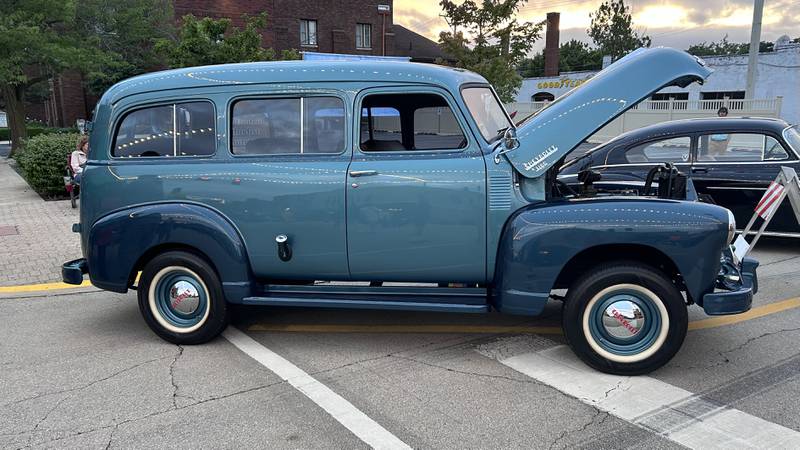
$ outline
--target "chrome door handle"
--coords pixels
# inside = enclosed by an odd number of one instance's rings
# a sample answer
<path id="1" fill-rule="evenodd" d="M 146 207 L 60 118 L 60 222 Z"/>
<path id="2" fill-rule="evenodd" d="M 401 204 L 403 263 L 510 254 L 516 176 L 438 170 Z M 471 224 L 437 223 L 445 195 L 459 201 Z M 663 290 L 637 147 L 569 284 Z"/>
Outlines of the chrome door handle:
<path id="1" fill-rule="evenodd" d="M 374 170 L 362 170 L 358 171 L 350 171 L 349 174 L 352 177 L 373 176 L 378 174 L 378 171 Z"/>

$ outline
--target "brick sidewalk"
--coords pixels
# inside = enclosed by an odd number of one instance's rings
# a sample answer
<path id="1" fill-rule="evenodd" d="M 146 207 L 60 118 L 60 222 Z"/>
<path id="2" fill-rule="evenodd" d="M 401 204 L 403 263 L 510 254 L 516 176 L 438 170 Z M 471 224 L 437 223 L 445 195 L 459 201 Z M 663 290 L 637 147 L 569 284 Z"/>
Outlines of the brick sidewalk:
<path id="1" fill-rule="evenodd" d="M 78 221 L 78 210 L 70 207 L 69 201 L 43 201 L 9 165 L 10 160 L 0 157 L 0 286 L 27 284 L 60 281 L 60 266 L 64 261 L 81 257 L 79 236 L 71 231 L 71 225 Z"/>

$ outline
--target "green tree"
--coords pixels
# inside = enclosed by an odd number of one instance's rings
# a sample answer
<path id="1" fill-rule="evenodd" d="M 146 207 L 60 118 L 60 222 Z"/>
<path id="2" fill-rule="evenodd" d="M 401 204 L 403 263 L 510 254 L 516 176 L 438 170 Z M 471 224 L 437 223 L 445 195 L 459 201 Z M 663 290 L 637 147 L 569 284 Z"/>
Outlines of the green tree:
<path id="1" fill-rule="evenodd" d="M 25 124 L 25 101 L 27 91 L 33 87 L 66 69 L 84 67 L 100 62 L 104 58 L 92 39 L 80 36 L 75 31 L 77 2 L 68 0 L 7 0 L 0 3 L 0 92 L 6 109 L 12 144 L 11 157 L 17 152 L 27 136 Z"/>
<path id="2" fill-rule="evenodd" d="M 85 36 L 93 36 L 99 49 L 106 53 L 108 57 L 103 64 L 84 69 L 84 78 L 87 86 L 91 92 L 98 95 L 118 81 L 163 67 L 163 61 L 154 50 L 155 41 L 174 35 L 174 15 L 171 0 L 80 0 L 76 26 L 79 33 Z"/>
<path id="3" fill-rule="evenodd" d="M 514 95 L 521 85 L 521 78 L 517 71 L 517 67 L 527 55 L 536 39 L 539 39 L 543 23 L 520 22 L 515 18 L 520 8 L 527 0 L 466 0 L 458 3 L 450 0 L 441 0 L 440 5 L 445 19 L 452 30 L 440 33 L 439 41 L 443 51 L 454 58 L 457 66 L 482 74 L 495 88 L 502 101 L 507 102 L 513 101 Z"/>
<path id="4" fill-rule="evenodd" d="M 570 41 L 560 44 L 559 51 L 559 72 L 567 72 L 589 70 L 599 70 L 602 66 L 602 54 L 596 49 L 584 42 L 572 38 Z M 518 69 L 521 76 L 526 78 L 544 76 L 544 56 L 543 52 L 538 52 L 531 58 L 527 58 L 521 62 Z"/>
<path id="5" fill-rule="evenodd" d="M 91 92 L 98 94 L 121 79 L 159 67 L 162 63 L 153 56 L 152 48 L 155 39 L 169 34 L 172 27 L 171 1 L 167 0 L 8 0 L 0 4 L 0 93 L 7 111 L 12 142 L 12 155 L 17 152 L 27 136 L 25 121 L 25 100 L 44 100 L 49 94 L 48 80 L 64 71 L 73 69 L 82 73 Z"/>
<path id="6" fill-rule="evenodd" d="M 614 61 L 639 47 L 649 47 L 651 43 L 650 37 L 634 30 L 630 8 L 624 4 L 624 0 L 609 0 L 603 2 L 594 13 L 590 13 L 591 22 L 587 32 L 600 51 L 602 55 L 610 55 Z"/>
<path id="7" fill-rule="evenodd" d="M 727 33 L 718 43 L 713 41 L 709 43 L 705 42 L 698 44 L 691 45 L 687 50 L 688 53 L 698 56 L 731 55 L 743 55 L 749 53 L 749 43 L 733 43 L 728 41 Z M 759 47 L 759 52 L 770 52 L 774 51 L 774 42 L 761 41 Z"/>
<path id="8" fill-rule="evenodd" d="M 197 18 L 191 14 L 183 17 L 178 36 L 173 39 L 160 39 L 156 44 L 156 51 L 165 57 L 170 67 L 185 67 L 238 62 L 267 61 L 279 59 L 299 59 L 299 54 L 293 50 L 284 51 L 278 56 L 272 48 L 262 48 L 262 37 L 259 30 L 266 26 L 267 17 L 266 13 L 251 17 L 244 16 L 246 26 L 242 29 L 232 27 L 230 19 Z"/>

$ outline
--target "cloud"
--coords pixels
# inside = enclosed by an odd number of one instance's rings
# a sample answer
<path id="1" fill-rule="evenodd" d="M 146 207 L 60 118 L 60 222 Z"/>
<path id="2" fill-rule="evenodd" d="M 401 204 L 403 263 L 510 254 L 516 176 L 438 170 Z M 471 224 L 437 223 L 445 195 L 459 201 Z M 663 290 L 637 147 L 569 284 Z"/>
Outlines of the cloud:
<path id="1" fill-rule="evenodd" d="M 752 0 L 629 0 L 637 30 L 645 30 L 653 39 L 653 44 L 683 48 L 694 43 L 719 40 L 727 34 L 730 41 L 745 42 L 749 40 L 750 25 L 752 18 Z M 547 12 L 560 11 L 561 42 L 573 38 L 588 42 L 590 38 L 584 33 L 590 22 L 589 15 L 600 5 L 601 1 L 565 0 L 555 0 L 550 3 L 534 0 L 521 7 L 519 19 L 537 22 L 543 20 Z M 447 23 L 438 16 L 441 12 L 437 0 L 399 0 L 394 3 L 394 21 L 436 41 L 439 32 L 447 29 Z M 762 40 L 773 40 L 785 33 L 793 37 L 800 37 L 800 11 L 797 7 L 797 0 L 772 0 L 766 3 L 762 24 Z M 534 44 L 534 49 L 539 49 L 544 45 L 541 39 Z"/>

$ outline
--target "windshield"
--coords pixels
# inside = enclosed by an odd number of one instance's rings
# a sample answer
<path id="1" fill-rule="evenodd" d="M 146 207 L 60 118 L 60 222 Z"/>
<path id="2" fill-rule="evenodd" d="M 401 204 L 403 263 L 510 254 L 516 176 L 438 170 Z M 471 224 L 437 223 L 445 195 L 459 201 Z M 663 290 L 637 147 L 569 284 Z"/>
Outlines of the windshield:
<path id="1" fill-rule="evenodd" d="M 462 95 L 469 111 L 476 123 L 482 135 L 487 141 L 492 142 L 498 138 L 505 130 L 513 125 L 499 102 L 493 92 L 489 87 L 470 87 L 462 90 Z"/>
<path id="2" fill-rule="evenodd" d="M 783 133 L 784 137 L 796 154 L 800 154 L 800 132 L 798 132 L 798 125 L 794 125 L 786 128 Z"/>

